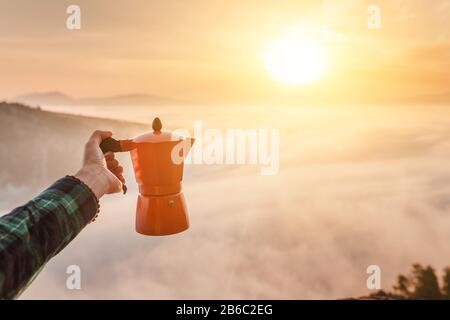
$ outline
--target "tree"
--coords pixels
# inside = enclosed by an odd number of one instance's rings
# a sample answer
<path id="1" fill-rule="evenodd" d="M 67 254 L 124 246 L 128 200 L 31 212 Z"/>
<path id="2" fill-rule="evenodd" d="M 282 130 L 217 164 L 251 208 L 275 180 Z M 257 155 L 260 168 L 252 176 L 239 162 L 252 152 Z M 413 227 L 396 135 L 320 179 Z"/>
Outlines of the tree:
<path id="1" fill-rule="evenodd" d="M 395 286 L 393 288 L 395 293 L 405 298 L 410 298 L 411 296 L 411 282 L 409 278 L 403 275 L 399 275 L 397 278 L 397 285 L 393 285 Z"/>
<path id="2" fill-rule="evenodd" d="M 442 292 L 442 298 L 448 300 L 450 300 L 450 267 L 448 267 L 444 269 L 443 281 Z"/>
<path id="3" fill-rule="evenodd" d="M 419 300 L 427 299 L 436 300 L 441 298 L 441 294 L 437 277 L 434 269 L 430 266 L 424 268 L 419 264 L 414 264 L 412 273 L 414 281 L 414 285 L 415 289 L 411 297 L 413 299 L 421 299 Z"/>
<path id="4" fill-rule="evenodd" d="M 419 264 L 414 264 L 409 275 L 399 275 L 397 279 L 397 283 L 394 287 L 394 290 L 397 295 L 407 299 L 419 299 L 417 300 L 430 299 L 435 300 L 441 298 L 441 294 L 438 279 L 433 268 L 430 265 L 424 268 Z M 450 279 L 450 271 L 449 273 L 449 281 Z"/>

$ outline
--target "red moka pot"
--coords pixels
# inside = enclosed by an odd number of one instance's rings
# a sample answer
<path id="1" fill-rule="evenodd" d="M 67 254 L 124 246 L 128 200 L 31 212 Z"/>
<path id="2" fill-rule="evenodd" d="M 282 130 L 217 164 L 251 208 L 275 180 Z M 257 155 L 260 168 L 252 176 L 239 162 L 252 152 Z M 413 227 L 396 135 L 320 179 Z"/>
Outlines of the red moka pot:
<path id="1" fill-rule="evenodd" d="M 182 185 L 184 161 L 194 142 L 194 138 L 186 138 L 169 132 L 161 131 L 162 125 L 159 118 L 155 118 L 152 125 L 154 131 L 145 133 L 132 139 L 122 140 L 116 140 L 112 138 L 105 139 L 100 146 L 103 152 L 123 152 L 130 151 L 135 174 L 136 181 L 139 186 L 139 193 L 137 201 L 136 218 L 136 231 L 141 234 L 154 236 L 175 234 L 188 229 L 189 223 L 186 202 L 182 190 Z M 124 184 L 124 193 L 127 188 Z"/>

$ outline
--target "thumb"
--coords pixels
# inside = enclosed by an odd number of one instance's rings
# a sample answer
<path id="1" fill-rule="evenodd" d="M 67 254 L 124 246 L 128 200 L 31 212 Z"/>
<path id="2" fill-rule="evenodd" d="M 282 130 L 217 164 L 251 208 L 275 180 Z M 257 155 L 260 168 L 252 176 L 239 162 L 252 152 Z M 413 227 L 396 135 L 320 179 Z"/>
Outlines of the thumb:
<path id="1" fill-rule="evenodd" d="M 105 131 L 97 130 L 95 131 L 94 131 L 89 140 L 89 142 L 93 142 L 99 145 L 103 140 L 112 136 L 112 132 L 110 131 Z"/>

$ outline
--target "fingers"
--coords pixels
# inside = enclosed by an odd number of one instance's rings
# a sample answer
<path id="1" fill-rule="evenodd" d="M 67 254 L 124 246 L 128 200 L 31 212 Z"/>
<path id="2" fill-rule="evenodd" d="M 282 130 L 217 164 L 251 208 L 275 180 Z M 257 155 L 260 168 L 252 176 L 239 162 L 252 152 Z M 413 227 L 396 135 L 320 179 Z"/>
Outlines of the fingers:
<path id="1" fill-rule="evenodd" d="M 98 130 L 94 131 L 89 140 L 89 142 L 91 142 L 100 145 L 100 144 L 103 140 L 112 136 L 112 132 L 108 131 L 105 131 Z"/>
<path id="2" fill-rule="evenodd" d="M 117 166 L 116 168 L 111 171 L 116 175 L 119 175 L 123 173 L 123 167 L 121 166 Z"/>
<path id="3" fill-rule="evenodd" d="M 108 169 L 112 171 L 112 169 L 113 169 L 120 165 L 119 164 L 118 160 L 113 158 L 113 159 L 108 160 L 107 158 L 106 161 Z"/>
<path id="4" fill-rule="evenodd" d="M 111 171 L 124 185 L 125 183 L 125 179 L 123 175 L 123 168 L 120 166 L 113 171 Z"/>
<path id="5" fill-rule="evenodd" d="M 102 141 L 112 136 L 112 132 L 98 130 L 94 131 L 85 145 L 85 149 L 83 167 L 86 171 L 84 175 L 84 179 L 91 181 L 94 189 L 97 187 L 95 193 L 98 198 L 107 193 L 112 193 L 119 192 L 125 185 L 125 179 L 123 175 L 123 168 L 115 157 L 114 153 L 110 152 L 103 154 L 101 148 L 99 147 Z"/>
<path id="6" fill-rule="evenodd" d="M 121 184 L 124 184 L 126 183 L 124 176 L 121 174 L 115 176 L 123 183 Z"/>
<path id="7" fill-rule="evenodd" d="M 125 178 L 123 176 L 123 167 L 119 165 L 119 166 L 116 167 L 112 169 L 110 169 L 111 172 L 124 183 L 125 183 Z"/>
<path id="8" fill-rule="evenodd" d="M 112 152 L 108 152 L 104 154 L 104 156 L 106 160 L 107 161 L 111 160 L 115 158 L 115 154 Z"/>
<path id="9" fill-rule="evenodd" d="M 125 179 L 123 175 L 124 170 L 117 159 L 115 159 L 115 157 L 114 153 L 107 152 L 105 155 L 106 162 L 108 170 L 109 170 L 123 183 L 125 183 Z"/>

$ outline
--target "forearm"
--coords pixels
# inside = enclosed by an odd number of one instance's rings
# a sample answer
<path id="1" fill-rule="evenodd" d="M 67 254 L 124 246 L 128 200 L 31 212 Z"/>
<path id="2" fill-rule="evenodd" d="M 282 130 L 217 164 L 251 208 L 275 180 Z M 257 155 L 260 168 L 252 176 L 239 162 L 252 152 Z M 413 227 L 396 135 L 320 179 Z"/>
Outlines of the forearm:
<path id="1" fill-rule="evenodd" d="M 23 206 L 15 209 L 10 213 L 0 218 L 0 298 L 10 299 L 16 297 L 29 283 L 46 262 L 67 245 L 95 216 L 98 210 L 98 200 L 91 190 L 79 180 L 73 177 L 66 177 L 59 180 L 38 196 Z"/>

